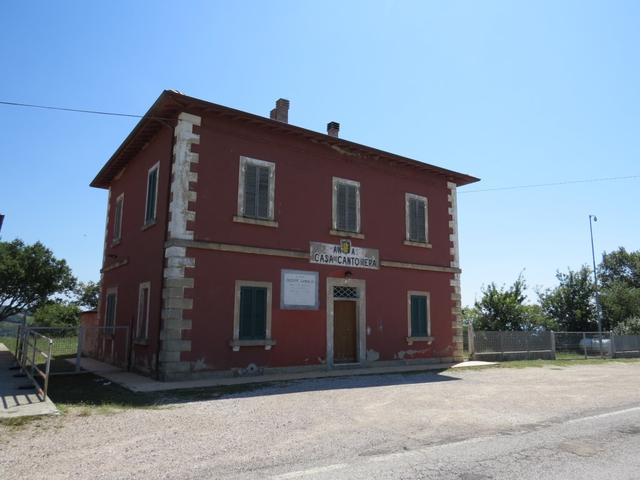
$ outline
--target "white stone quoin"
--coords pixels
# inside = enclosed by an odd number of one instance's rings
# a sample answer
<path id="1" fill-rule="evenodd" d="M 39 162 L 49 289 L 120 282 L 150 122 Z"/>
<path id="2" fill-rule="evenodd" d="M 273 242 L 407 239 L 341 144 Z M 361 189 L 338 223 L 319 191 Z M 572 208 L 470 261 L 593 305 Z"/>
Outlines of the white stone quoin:
<path id="1" fill-rule="evenodd" d="M 193 309 L 193 300 L 185 297 L 185 288 L 194 288 L 194 279 L 185 275 L 186 269 L 195 267 L 195 258 L 186 256 L 186 247 L 172 246 L 165 248 L 164 288 L 162 292 L 163 306 L 161 314 L 162 321 L 161 342 L 159 357 L 160 375 L 166 380 L 183 376 L 189 373 L 191 369 L 189 362 L 182 361 L 180 353 L 191 350 L 191 341 L 183 339 L 183 331 L 191 329 L 191 319 L 185 317 L 185 310 Z M 200 135 L 194 132 L 194 126 L 201 126 L 201 117 L 182 112 L 178 117 L 178 122 L 174 130 L 175 137 L 172 164 L 171 200 L 169 206 L 169 219 L 167 229 L 167 240 L 193 240 L 195 234 L 188 228 L 189 222 L 195 221 L 195 210 L 190 210 L 188 206 L 197 200 L 197 193 L 189 187 L 198 181 L 197 172 L 191 171 L 191 165 L 199 163 L 199 154 L 192 151 L 192 145 L 200 143 Z"/>
<path id="2" fill-rule="evenodd" d="M 462 360 L 463 354 L 463 332 L 461 310 L 461 302 L 460 273 L 454 273 L 450 283 L 452 289 L 451 298 L 453 305 L 451 310 L 453 319 L 452 326 L 454 349 L 453 357 L 457 360 Z M 448 212 L 450 217 L 449 224 L 449 239 L 451 243 L 450 252 L 450 267 L 458 269 L 459 267 L 458 227 L 457 222 L 457 185 L 452 182 L 447 182 L 449 207 Z"/>

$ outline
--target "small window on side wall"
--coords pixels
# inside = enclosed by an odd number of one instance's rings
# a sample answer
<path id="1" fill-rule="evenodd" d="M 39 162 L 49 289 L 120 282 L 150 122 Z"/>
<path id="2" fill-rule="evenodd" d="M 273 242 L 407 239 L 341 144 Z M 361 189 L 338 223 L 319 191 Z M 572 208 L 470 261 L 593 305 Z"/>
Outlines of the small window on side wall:
<path id="1" fill-rule="evenodd" d="M 115 331 L 116 320 L 117 298 L 117 289 L 108 289 L 107 291 L 105 305 L 105 324 L 106 330 L 111 332 Z"/>
<path id="2" fill-rule="evenodd" d="M 274 217 L 275 179 L 275 163 L 246 157 L 240 157 L 240 166 L 238 196 L 238 216 L 251 219 L 273 221 Z"/>
<path id="3" fill-rule="evenodd" d="M 150 297 L 150 282 L 145 282 L 140 284 L 139 288 L 138 313 L 136 327 L 136 340 L 146 340 L 148 337 L 149 315 Z"/>
<path id="4" fill-rule="evenodd" d="M 408 320 L 409 338 L 418 339 L 430 337 L 431 333 L 430 322 L 430 315 L 429 313 L 430 307 L 429 303 L 430 297 L 428 292 L 408 292 Z"/>
<path id="5" fill-rule="evenodd" d="M 342 232 L 360 233 L 361 225 L 361 221 L 360 208 L 361 204 L 360 197 L 360 183 L 356 181 L 333 177 L 333 215 L 332 222 L 334 230 Z"/>
<path id="6" fill-rule="evenodd" d="M 419 244 L 428 244 L 428 201 L 426 197 L 408 193 L 405 195 L 406 215 L 406 241 Z"/>
<path id="7" fill-rule="evenodd" d="M 122 232 L 123 207 L 124 197 L 124 192 L 116 198 L 113 222 L 112 243 L 117 243 L 121 240 Z"/>
<path id="8" fill-rule="evenodd" d="M 157 199 L 158 187 L 159 165 L 158 163 L 148 170 L 147 184 L 147 190 L 145 212 L 145 225 L 151 224 L 155 222 L 157 217 Z"/>

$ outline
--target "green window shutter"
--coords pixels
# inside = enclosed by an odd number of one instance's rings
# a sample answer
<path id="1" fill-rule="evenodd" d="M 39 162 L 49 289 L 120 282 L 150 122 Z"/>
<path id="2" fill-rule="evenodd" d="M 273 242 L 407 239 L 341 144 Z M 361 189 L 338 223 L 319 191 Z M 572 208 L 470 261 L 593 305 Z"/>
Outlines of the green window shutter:
<path id="1" fill-rule="evenodd" d="M 116 202 L 116 206 L 114 218 L 113 240 L 120 240 L 121 236 L 123 201 L 121 196 Z"/>
<path id="2" fill-rule="evenodd" d="M 266 339 L 266 326 L 267 304 L 267 288 L 254 288 L 253 330 L 254 339 Z"/>
<path id="3" fill-rule="evenodd" d="M 147 193 L 147 202 L 145 216 L 145 221 L 147 222 L 155 220 L 156 216 L 156 203 L 157 177 L 158 169 L 156 168 L 149 172 L 148 178 Z"/>
<path id="4" fill-rule="evenodd" d="M 339 230 L 346 230 L 346 224 L 347 223 L 346 216 L 346 201 L 347 194 L 346 189 L 346 185 L 339 183 L 338 182 L 337 186 L 336 197 L 336 228 Z"/>
<path id="5" fill-rule="evenodd" d="M 106 311 L 105 315 L 106 319 L 106 326 L 111 327 L 115 326 L 115 319 L 116 295 L 112 293 L 107 295 L 106 302 Z"/>
<path id="6" fill-rule="evenodd" d="M 257 177 L 257 206 L 256 213 L 258 218 L 267 219 L 269 218 L 269 182 L 270 172 L 268 167 L 258 167 L 257 170 L 258 174 Z"/>
<path id="7" fill-rule="evenodd" d="M 357 186 L 343 183 L 337 183 L 336 202 L 336 229 L 343 231 L 357 232 Z"/>
<path id="8" fill-rule="evenodd" d="M 257 208 L 258 196 L 257 187 L 258 167 L 247 163 L 245 166 L 244 179 L 244 216 L 256 218 L 257 214 Z"/>
<path id="9" fill-rule="evenodd" d="M 147 326 L 149 313 L 148 312 L 149 292 L 149 288 L 145 287 L 140 290 L 138 312 L 137 328 L 136 335 L 137 338 L 141 339 L 146 337 Z"/>
<path id="10" fill-rule="evenodd" d="M 417 200 L 416 213 L 416 235 L 417 241 L 422 243 L 426 243 L 426 203 L 421 200 Z"/>
<path id="11" fill-rule="evenodd" d="M 241 287 L 240 296 L 240 307 L 239 318 L 240 322 L 239 329 L 239 340 L 257 340 L 266 338 L 267 288 L 257 287 Z"/>
<path id="12" fill-rule="evenodd" d="M 425 296 L 411 295 L 411 337 L 425 337 L 428 335 L 427 326 L 428 321 L 427 314 L 427 299 Z"/>
<path id="13" fill-rule="evenodd" d="M 419 199 L 414 198 L 410 198 L 408 203 L 409 213 L 409 240 L 415 242 L 426 243 L 425 227 L 426 217 L 426 213 L 425 202 Z"/>
<path id="14" fill-rule="evenodd" d="M 409 240 L 416 241 L 416 200 L 413 198 L 409 198 L 408 206 L 409 210 Z"/>
<path id="15" fill-rule="evenodd" d="M 347 185 L 347 209 L 346 213 L 347 221 L 347 231 L 357 232 L 357 187 L 353 185 Z"/>

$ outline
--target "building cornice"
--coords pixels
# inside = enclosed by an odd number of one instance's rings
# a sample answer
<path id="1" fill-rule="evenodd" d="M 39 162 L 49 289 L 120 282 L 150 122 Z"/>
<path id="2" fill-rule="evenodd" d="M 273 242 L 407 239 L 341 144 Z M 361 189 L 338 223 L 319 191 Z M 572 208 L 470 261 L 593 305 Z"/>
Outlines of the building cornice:
<path id="1" fill-rule="evenodd" d="M 178 247 L 246 254 L 281 257 L 286 258 L 304 259 L 308 260 L 310 256 L 308 251 L 295 250 L 289 249 L 278 249 L 247 245 L 223 243 L 208 241 L 177 239 L 169 239 L 165 244 L 165 248 L 174 247 Z M 388 268 L 394 268 L 436 272 L 447 273 L 461 273 L 460 268 L 454 267 L 407 262 L 381 259 L 380 262 L 381 267 Z"/>

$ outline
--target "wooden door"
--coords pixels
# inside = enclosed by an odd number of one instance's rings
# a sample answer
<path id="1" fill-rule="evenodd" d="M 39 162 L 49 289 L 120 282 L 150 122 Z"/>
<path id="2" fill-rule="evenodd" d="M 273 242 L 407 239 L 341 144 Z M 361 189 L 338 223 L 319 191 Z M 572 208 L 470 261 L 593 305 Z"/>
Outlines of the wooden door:
<path id="1" fill-rule="evenodd" d="M 344 363 L 357 362 L 357 302 L 348 300 L 334 300 L 334 363 Z"/>

